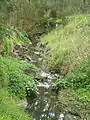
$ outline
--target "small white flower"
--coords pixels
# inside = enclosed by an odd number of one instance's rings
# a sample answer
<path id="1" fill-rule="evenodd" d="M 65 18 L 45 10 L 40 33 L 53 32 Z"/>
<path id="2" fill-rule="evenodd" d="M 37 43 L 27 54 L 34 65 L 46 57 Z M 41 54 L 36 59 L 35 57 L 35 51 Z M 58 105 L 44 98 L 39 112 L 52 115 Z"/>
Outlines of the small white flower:
<path id="1" fill-rule="evenodd" d="M 63 120 L 64 116 L 65 115 L 61 113 L 58 120 Z"/>

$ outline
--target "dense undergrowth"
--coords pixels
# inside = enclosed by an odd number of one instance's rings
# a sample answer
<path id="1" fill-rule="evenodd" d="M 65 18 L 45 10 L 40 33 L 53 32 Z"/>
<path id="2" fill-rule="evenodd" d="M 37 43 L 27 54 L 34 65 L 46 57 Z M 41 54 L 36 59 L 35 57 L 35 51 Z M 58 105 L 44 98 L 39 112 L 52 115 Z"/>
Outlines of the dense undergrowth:
<path id="1" fill-rule="evenodd" d="M 0 109 L 0 120 L 29 120 L 30 118 L 24 111 L 22 108 L 19 107 L 15 101 L 18 99 L 18 100 L 23 99 L 25 99 L 27 96 L 32 98 L 32 99 L 36 97 L 37 95 L 37 90 L 38 92 L 35 82 L 35 74 L 39 69 L 34 65 L 29 62 L 24 61 L 26 60 L 21 60 L 14 57 L 12 56 L 16 53 L 14 53 L 15 45 L 18 45 L 19 43 L 19 46 L 26 45 L 27 43 L 31 43 L 28 40 L 26 33 L 17 29 L 13 27 L 5 27 L 7 28 L 1 27 L 0 30 Z"/>
<path id="2" fill-rule="evenodd" d="M 73 70 L 74 70 L 75 67 L 79 65 L 80 62 L 84 60 L 84 58 L 88 56 L 90 52 L 90 19 L 90 15 L 88 14 L 84 15 L 77 15 L 69 17 L 67 17 L 68 21 L 68 25 L 67 25 L 63 28 L 60 26 L 55 29 L 55 30 L 41 38 L 42 41 L 47 44 L 46 48 L 48 52 L 46 52 L 45 57 L 44 63 L 50 70 L 54 70 L 59 73 L 65 75 Z"/>
<path id="3" fill-rule="evenodd" d="M 70 101 L 75 101 L 77 106 L 78 101 L 81 104 L 80 109 L 81 111 L 84 104 L 86 108 L 87 107 L 90 108 L 89 104 L 90 100 L 90 59 L 89 55 L 90 51 L 89 45 L 90 47 L 90 15 L 89 14 L 85 15 L 79 15 L 75 16 L 67 17 L 68 23 L 68 25 L 64 26 L 65 27 L 61 26 L 58 27 L 47 35 L 41 38 L 42 40 L 46 45 L 46 51 L 44 64 L 51 70 L 53 70 L 61 75 L 65 76 L 56 81 L 53 85 L 53 89 L 57 91 L 60 91 L 58 96 L 59 102 L 66 100 L 63 107 L 68 106 L 67 104 L 69 104 L 73 107 L 70 103 Z M 21 45 L 28 41 L 27 35 L 25 35 L 25 33 L 19 31 L 19 30 L 12 28 L 1 28 L 0 31 L 0 48 L 1 46 L 0 53 L 0 105 L 0 120 L 29 120 L 30 118 L 26 115 L 22 109 L 17 106 L 13 97 L 20 98 L 18 99 L 27 97 L 27 95 L 32 98 L 36 96 L 38 91 L 35 82 L 35 77 L 34 79 L 35 74 L 39 69 L 31 63 L 11 57 L 14 52 L 14 49 L 15 45 L 19 43 Z M 85 113 L 85 111 L 81 113 Z M 88 114 L 87 111 L 86 114 Z"/>
<path id="4" fill-rule="evenodd" d="M 70 89 L 74 89 L 81 98 L 81 99 L 85 101 L 89 101 L 90 99 L 90 93 L 89 95 L 90 91 L 90 57 L 88 57 L 80 64 L 79 68 L 78 68 L 71 73 L 70 73 L 63 79 L 61 79 L 57 80 L 55 84 L 53 84 L 53 88 L 57 89 L 55 90 Z"/>
<path id="5" fill-rule="evenodd" d="M 52 84 L 52 89 L 56 91 L 56 93 L 59 92 L 58 100 L 63 112 L 70 112 L 70 114 L 72 114 L 79 113 L 76 115 L 81 116 L 83 116 L 79 119 L 85 119 L 89 120 L 90 118 L 89 109 L 90 111 L 90 15 L 88 14 L 84 15 L 77 15 L 69 17 L 67 17 L 68 19 L 68 25 L 66 25 L 63 29 L 62 26 L 57 27 L 56 29 L 47 35 L 41 37 L 41 39 L 46 46 L 45 58 L 44 63 L 48 68 L 48 69 L 56 72 L 60 74 L 62 76 Z"/>
<path id="6" fill-rule="evenodd" d="M 90 4 L 89 5 L 89 0 L 79 0 L 81 1 L 75 0 L 61 0 L 63 1 L 57 0 L 47 0 L 49 1 L 43 0 L 5 0 L 1 0 L 0 3 L 0 120 L 28 120 L 33 119 L 24 112 L 24 110 L 17 105 L 16 101 L 24 98 L 28 96 L 32 98 L 36 96 L 38 91 L 35 83 L 35 75 L 38 70 L 34 65 L 29 62 L 27 52 L 28 51 L 23 51 L 25 47 L 27 49 L 30 43 L 30 39 L 35 47 L 41 35 L 49 33 L 40 39 L 45 43 L 46 47 L 46 53 L 44 59 L 44 65 L 51 70 L 64 76 L 64 79 L 60 79 L 56 81 L 53 87 L 56 91 L 61 90 L 58 97 L 59 103 L 63 102 L 61 105 L 62 110 L 66 105 L 69 110 L 68 104 L 72 112 L 72 106 L 78 109 L 77 105 L 78 101 L 77 98 L 81 102 L 82 100 L 83 105 L 80 105 L 81 112 L 84 104 L 87 109 L 90 108 L 88 104 L 90 101 L 90 74 L 89 76 L 90 70 L 90 57 L 86 58 L 90 53 L 90 14 L 84 15 L 84 13 L 88 13 L 90 12 L 89 8 Z M 83 15 L 78 15 L 73 16 L 69 17 L 65 17 L 68 15 L 77 14 L 79 13 L 83 13 Z M 88 116 L 86 109 L 82 113 L 83 117 L 85 112 Z M 58 27 L 56 26 L 61 25 Z"/>
<path id="7" fill-rule="evenodd" d="M 90 118 L 90 111 L 89 113 L 90 109 L 90 56 L 89 56 L 83 60 L 80 64 L 80 66 L 76 68 L 73 72 L 69 73 L 68 74 L 65 78 L 61 78 L 56 81 L 52 86 L 53 86 L 53 90 L 60 93 L 59 94 L 58 99 L 60 107 L 61 107 L 63 112 L 67 112 L 73 115 L 77 114 L 77 116 L 79 116 L 81 120 L 86 120 L 84 119 L 89 120 Z"/>
<path id="8" fill-rule="evenodd" d="M 28 69 L 28 71 L 31 70 L 29 71 L 33 70 L 34 72 L 39 70 L 33 65 L 22 61 L 20 61 L 16 59 L 14 59 L 10 57 L 4 57 L 0 56 L 0 86 L 6 88 L 8 88 L 9 91 L 14 94 L 21 98 L 25 97 L 25 86 L 28 85 L 29 89 L 30 90 L 34 92 L 32 93 L 36 93 L 37 92 L 37 88 L 36 88 L 34 79 L 34 75 L 33 73 L 29 75 L 25 74 L 25 72 L 24 71 Z M 27 84 L 30 82 L 30 85 Z"/>
<path id="9" fill-rule="evenodd" d="M 45 63 L 50 69 L 55 70 L 60 74 L 64 76 L 58 80 L 57 80 L 53 86 L 56 90 L 56 91 L 66 89 L 71 89 L 75 90 L 80 97 L 85 101 L 89 101 L 90 99 L 90 94 L 89 96 L 90 88 L 90 55 L 89 57 L 90 50 L 89 46 L 90 46 L 90 25 L 90 15 L 88 14 L 86 15 L 82 15 L 72 16 L 68 18 L 69 22 L 67 26 L 62 29 L 60 29 L 60 27 L 48 34 L 48 36 L 45 36 L 41 39 L 43 39 L 43 41 L 47 43 L 47 48 L 49 47 L 50 49 L 47 54 L 45 58 Z"/>
<path id="10" fill-rule="evenodd" d="M 16 44 L 25 45 L 27 44 L 29 40 L 25 31 L 9 26 L 5 26 L 7 27 L 0 27 L 0 46 L 1 50 L 0 48 L 0 54 L 4 55 L 5 56 L 9 56 L 13 55 L 13 51 Z"/>
<path id="11" fill-rule="evenodd" d="M 37 89 L 34 79 L 34 75 L 36 71 L 38 71 L 37 67 L 36 67 L 32 64 L 21 61 L 14 58 L 8 57 L 6 57 L 0 56 L 0 120 L 30 120 L 30 116 L 29 116 L 23 111 L 24 110 L 19 107 L 21 106 L 18 106 L 14 99 L 14 97 L 19 100 L 20 98 L 23 99 L 28 95 L 28 96 L 32 98 L 32 99 L 36 97 L 37 93 Z M 34 74 L 32 73 L 27 75 L 25 72 L 25 70 L 27 70 L 28 68 L 28 71 L 32 71 L 33 69 L 34 73 Z M 28 88 L 28 92 L 27 90 Z"/>

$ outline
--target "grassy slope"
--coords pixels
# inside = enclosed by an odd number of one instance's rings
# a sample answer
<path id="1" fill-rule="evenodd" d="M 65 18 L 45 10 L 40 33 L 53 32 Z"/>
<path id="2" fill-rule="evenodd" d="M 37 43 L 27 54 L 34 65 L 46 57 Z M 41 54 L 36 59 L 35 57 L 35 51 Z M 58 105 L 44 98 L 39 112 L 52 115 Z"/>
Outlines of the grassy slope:
<path id="1" fill-rule="evenodd" d="M 30 119 L 29 115 L 26 114 L 23 109 L 18 106 L 17 105 L 15 101 L 5 89 L 0 89 L 0 120 L 31 120 L 31 117 Z"/>
<path id="2" fill-rule="evenodd" d="M 14 58 L 10 57 L 10 55 L 13 55 L 14 44 L 17 43 L 18 45 L 18 43 L 22 45 L 23 44 L 25 44 L 29 42 L 26 34 L 27 33 L 21 32 L 19 30 L 12 27 L 6 27 L 4 28 L 0 28 L 0 120 L 30 120 L 31 118 L 25 113 L 23 109 L 19 108 L 21 107 L 16 105 L 18 104 L 15 101 L 14 97 L 19 100 L 21 98 L 25 98 L 26 94 L 26 90 L 25 86 L 29 87 L 28 88 L 28 94 L 31 98 L 32 96 L 34 97 L 36 96 L 37 88 L 34 80 L 34 76 L 36 72 L 37 70 L 38 72 L 37 66 L 36 68 L 33 64 L 24 62 Z M 27 72 L 28 70 L 28 74 Z"/>
<path id="3" fill-rule="evenodd" d="M 67 75 L 64 79 L 60 79 L 56 81 L 53 85 L 53 90 L 54 88 L 57 92 L 57 90 L 70 89 L 76 91 L 77 95 L 79 96 L 81 100 L 85 102 L 89 102 L 90 100 L 90 57 L 87 57 L 80 65 L 80 67 Z"/>
<path id="4" fill-rule="evenodd" d="M 37 89 L 35 83 L 34 79 L 34 75 L 29 73 L 29 75 L 25 74 L 25 70 L 36 72 L 38 69 L 32 64 L 21 61 L 10 57 L 4 57 L 0 56 L 0 87 L 6 88 L 10 91 L 15 95 L 21 98 L 25 97 L 25 85 L 28 85 L 28 82 L 30 82 L 30 86 L 28 86 L 29 88 L 33 93 L 36 92 Z"/>
<path id="5" fill-rule="evenodd" d="M 18 107 L 13 97 L 12 99 L 12 96 L 17 96 L 16 99 L 17 99 L 18 96 L 18 99 L 19 101 L 19 98 L 25 98 L 26 95 L 25 90 L 25 83 L 28 87 L 30 96 L 32 97 L 32 95 L 36 95 L 37 89 L 36 85 L 35 84 L 34 78 L 34 74 L 37 70 L 38 71 L 37 67 L 36 67 L 32 64 L 21 61 L 14 58 L 8 57 L 4 57 L 0 56 L 0 120 L 30 120 L 30 117 L 22 110 L 24 109 L 21 109 L 19 105 Z M 27 72 L 25 72 L 26 70 L 30 71 L 30 73 L 29 74 L 24 74 Z M 33 70 L 33 73 L 31 73 L 32 72 Z"/>
<path id="6" fill-rule="evenodd" d="M 67 113 L 71 112 L 72 114 L 77 113 L 80 115 L 82 120 L 85 119 L 89 120 L 90 118 L 90 55 L 90 16 L 89 14 L 87 15 L 80 15 L 69 17 L 69 22 L 67 26 L 65 26 L 62 30 L 59 26 L 58 28 L 47 35 L 41 38 L 44 43 L 47 43 L 46 49 L 50 49 L 46 55 L 44 63 L 51 69 L 55 70 L 59 73 L 66 75 L 65 79 L 60 79 L 56 81 L 53 85 L 54 90 L 59 91 L 60 91 L 59 94 L 58 98 L 60 107 L 61 105 L 62 111 Z"/>
<path id="7" fill-rule="evenodd" d="M 41 40 L 45 43 L 47 43 L 47 49 L 49 48 L 51 49 L 47 54 L 45 58 L 45 59 L 44 63 L 46 64 L 48 68 L 55 70 L 59 73 L 65 74 L 72 71 L 85 57 L 89 55 L 90 51 L 90 15 L 88 14 L 86 15 L 80 15 L 68 17 L 68 21 L 69 21 L 68 25 L 61 29 L 61 27 L 56 28 L 55 30 L 41 38 Z"/>

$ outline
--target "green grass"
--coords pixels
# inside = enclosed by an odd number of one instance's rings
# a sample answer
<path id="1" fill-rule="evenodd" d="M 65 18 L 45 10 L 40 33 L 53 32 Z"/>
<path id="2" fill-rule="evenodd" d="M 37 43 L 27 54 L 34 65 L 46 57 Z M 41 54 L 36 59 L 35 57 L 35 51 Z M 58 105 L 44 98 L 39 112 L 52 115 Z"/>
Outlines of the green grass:
<path id="1" fill-rule="evenodd" d="M 55 81 L 52 86 L 54 86 L 51 88 L 57 92 L 55 93 L 59 92 L 58 100 L 63 112 L 68 112 L 81 114 L 79 115 L 82 116 L 82 120 L 85 119 L 89 120 L 90 118 L 89 112 L 90 108 L 90 14 L 85 14 L 87 15 L 77 15 L 68 17 L 68 24 L 63 28 L 60 27 L 60 26 L 47 35 L 41 37 L 42 42 L 46 44 L 46 51 L 47 51 L 44 58 L 45 60 L 43 61 L 46 66 L 51 70 L 54 70 L 62 76 L 64 77 Z"/>
<path id="2" fill-rule="evenodd" d="M 68 87 L 71 87 L 75 89 L 79 89 L 82 88 L 90 90 L 90 56 L 86 58 L 80 65 L 80 67 L 73 72 L 67 75 L 65 82 L 66 81 L 68 82 L 66 83 Z"/>
<path id="3" fill-rule="evenodd" d="M 5 89 L 0 89 L 0 120 L 31 120 L 30 116 L 24 112 L 25 111 L 21 108 L 19 108 L 21 107 L 17 105 L 15 101 L 8 92 L 7 93 Z"/>
<path id="4" fill-rule="evenodd" d="M 38 89 L 37 88 L 35 81 L 35 75 L 38 70 L 39 72 L 39 69 L 34 65 L 30 63 L 28 63 L 24 61 L 19 60 L 15 58 L 10 57 L 12 54 L 14 48 L 14 44 L 17 43 L 18 45 L 18 43 L 22 45 L 24 44 L 24 45 L 28 43 L 28 39 L 26 34 L 24 31 L 22 32 L 15 28 L 11 27 L 7 27 L 3 28 L 0 28 L 0 120 L 31 120 L 32 118 L 26 113 L 25 112 L 20 106 L 19 104 L 18 106 L 16 101 L 18 101 L 18 105 L 20 101 L 20 100 L 24 99 L 26 96 L 31 97 L 31 99 L 35 98 L 37 94 Z M 26 90 L 27 88 L 28 90 L 28 91 Z"/>
<path id="5" fill-rule="evenodd" d="M 44 63 L 49 69 L 54 70 L 57 72 L 62 74 L 65 75 L 70 72 L 77 66 L 78 66 L 81 61 L 83 61 L 83 59 L 89 55 L 90 51 L 90 15 L 88 14 L 85 15 L 77 15 L 69 17 L 68 18 L 69 23 L 63 28 L 59 27 L 54 30 L 50 33 L 47 33 L 49 34 L 42 37 L 41 36 L 41 41 L 42 39 L 43 43 L 47 43 L 46 49 L 50 49 L 45 57 Z"/>
<path id="6" fill-rule="evenodd" d="M 26 89 L 26 85 L 28 88 L 28 94 L 31 99 L 33 99 L 37 94 L 37 88 L 34 80 L 34 76 L 35 74 L 38 70 L 38 68 L 34 65 L 33 64 L 24 62 L 16 59 L 15 58 L 7 57 L 0 56 L 0 120 L 31 120 L 32 118 L 26 113 L 25 112 L 20 106 L 18 106 L 16 102 L 18 98 L 18 104 L 20 99 L 20 98 L 24 98 L 27 96 Z M 27 74 L 26 72 L 28 69 L 29 73 Z"/>
<path id="7" fill-rule="evenodd" d="M 78 113 L 79 117 L 80 115 L 82 119 L 81 120 L 87 119 L 88 120 L 90 119 L 90 112 L 89 114 L 90 108 L 90 57 L 87 57 L 80 65 L 79 67 L 74 70 L 74 71 L 70 73 L 63 79 L 62 78 L 56 81 L 52 86 L 53 86 L 53 91 L 54 89 L 57 93 L 57 91 L 59 92 L 58 101 L 59 99 L 59 104 L 61 107 L 63 112 L 76 113 Z"/>

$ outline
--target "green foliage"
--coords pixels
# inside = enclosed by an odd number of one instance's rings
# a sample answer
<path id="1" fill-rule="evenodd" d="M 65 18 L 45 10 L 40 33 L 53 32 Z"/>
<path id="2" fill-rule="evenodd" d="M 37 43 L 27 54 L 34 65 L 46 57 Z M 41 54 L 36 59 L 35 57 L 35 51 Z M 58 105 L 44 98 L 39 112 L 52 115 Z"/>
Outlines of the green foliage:
<path id="1" fill-rule="evenodd" d="M 72 113 L 70 114 L 75 115 L 79 117 L 80 117 L 81 120 L 87 119 L 88 120 L 89 120 L 90 116 L 89 112 L 90 106 L 90 100 L 89 102 L 90 98 L 90 93 L 89 95 L 90 92 L 86 90 L 82 90 L 84 91 L 80 90 L 83 91 L 81 93 L 79 89 L 79 91 L 77 92 L 74 90 L 70 88 L 70 89 L 61 90 L 59 93 L 58 99 L 58 103 L 59 105 L 62 110 L 62 112 L 67 113 Z"/>
<path id="2" fill-rule="evenodd" d="M 40 33 L 41 35 L 43 32 L 45 33 L 51 30 L 52 27 L 54 23 L 48 25 L 48 20 L 52 18 L 59 19 L 66 16 L 71 15 L 78 13 L 86 13 L 90 12 L 89 7 L 89 0 L 86 0 L 88 1 L 84 3 L 83 0 L 64 0 L 47 0 L 49 1 L 43 0 L 10 0 L 0 0 L 0 25 L 3 26 L 9 24 L 11 26 L 18 27 L 27 31 L 30 36 L 31 37 L 36 38 L 36 35 Z"/>
<path id="3" fill-rule="evenodd" d="M 29 75 L 35 75 L 37 71 L 38 72 L 39 72 L 39 68 L 38 68 L 33 64 L 32 64 L 25 62 L 26 63 L 22 64 L 21 68 L 24 72 L 25 73 Z"/>
<path id="4" fill-rule="evenodd" d="M 29 39 L 28 41 L 27 35 L 23 30 L 21 33 L 21 31 L 13 27 L 5 27 L 7 28 L 1 27 L 0 30 L 0 36 L 1 50 L 2 52 L 0 53 L 5 52 L 5 55 L 10 56 L 13 51 L 14 45 L 16 43 L 24 44 L 28 43 Z"/>
<path id="5" fill-rule="evenodd" d="M 1 25 L 5 24 L 5 25 L 9 24 L 11 26 L 17 27 L 23 29 L 27 31 L 30 36 L 31 37 L 36 38 L 36 34 L 37 35 L 49 32 L 53 28 L 55 28 L 55 22 L 50 22 L 49 19 L 53 19 L 51 18 L 58 20 L 56 19 L 61 19 L 61 18 L 66 16 L 67 15 L 71 15 L 73 14 L 81 11 L 80 8 L 82 5 L 82 0 L 81 1 L 67 0 L 61 0 L 63 1 L 57 0 L 47 0 L 49 1 L 43 0 L 30 0 L 30 1 L 28 0 L 24 1 L 26 0 L 19 1 L 21 0 L 3 0 L 1 1 L 0 2 L 0 15 L 1 19 L 0 21 Z"/>
<path id="6" fill-rule="evenodd" d="M 67 88 L 66 84 L 67 82 L 63 79 L 57 79 L 59 80 L 55 80 L 57 81 L 53 83 L 52 86 L 52 90 L 55 90 L 53 91 L 58 92 L 59 91 Z"/>
<path id="7" fill-rule="evenodd" d="M 30 44 L 29 38 L 28 40 L 28 36 L 26 32 L 26 31 L 23 30 L 18 28 L 13 28 L 13 32 L 15 33 L 12 33 L 17 35 L 15 36 L 12 35 L 13 39 L 15 40 L 14 36 L 15 38 L 16 36 L 16 42 L 18 42 L 22 44 L 25 44 L 29 42 Z M 15 41 L 14 40 L 14 42 L 15 42 Z"/>
<path id="8" fill-rule="evenodd" d="M 80 97 L 78 98 L 84 102 L 89 102 L 90 98 L 90 93 L 89 95 L 90 91 L 90 57 L 87 57 L 80 65 L 75 71 L 74 69 L 74 72 L 68 74 L 65 79 L 59 80 L 56 81 L 53 85 L 53 89 L 57 91 L 65 89 L 67 90 L 69 87 L 69 89 L 73 89 L 78 93 L 76 94 Z"/>
<path id="9" fill-rule="evenodd" d="M 88 103 L 90 99 L 90 89 L 82 88 L 81 88 L 76 91 L 78 96 L 79 96 L 79 100 L 80 100 L 85 103 Z"/>
<path id="10" fill-rule="evenodd" d="M 17 105 L 15 101 L 6 90 L 7 89 L 0 89 L 0 120 L 31 120 L 30 116 L 26 114 L 22 108 L 19 108 L 21 107 Z"/>
<path id="11" fill-rule="evenodd" d="M 67 25 L 63 28 L 60 26 L 47 35 L 46 34 L 43 38 L 42 36 L 41 39 L 43 42 L 43 43 L 47 44 L 46 46 L 46 50 L 49 51 L 45 54 L 45 58 L 44 63 L 49 69 L 54 70 L 59 73 L 65 75 L 73 70 L 87 55 L 88 57 L 88 55 L 90 51 L 89 47 L 90 43 L 90 15 L 88 14 L 84 15 L 77 15 L 70 17 L 68 17 L 68 25 Z"/>
<path id="12" fill-rule="evenodd" d="M 34 80 L 33 82 L 28 81 L 26 84 L 25 88 L 26 88 L 27 99 L 28 98 L 30 98 L 32 100 L 37 97 L 38 91 L 38 90 L 35 85 L 35 84 Z"/>
<path id="13" fill-rule="evenodd" d="M 28 75 L 24 73 L 25 67 L 23 70 L 22 66 L 27 66 L 27 64 L 23 62 L 16 59 L 8 58 L 0 56 L 0 83 L 1 87 L 4 87 L 9 89 L 9 91 L 18 96 L 22 98 L 23 97 L 25 96 L 25 84 L 26 86 L 29 81 L 31 84 L 31 86 L 29 86 L 29 89 L 35 93 L 37 92 L 37 89 L 34 81 L 34 77 L 32 73 L 32 75 Z M 35 66 L 30 64 L 29 66 L 32 66 L 28 69 L 32 70 L 30 69 L 34 69 L 34 72 L 38 70 L 35 69 Z"/>
<path id="14" fill-rule="evenodd" d="M 68 84 L 68 86 L 72 87 L 76 89 L 82 88 L 89 89 L 90 87 L 90 57 L 87 57 L 81 64 L 79 68 L 80 69 L 78 69 L 71 73 L 66 77 L 66 80 Z"/>

